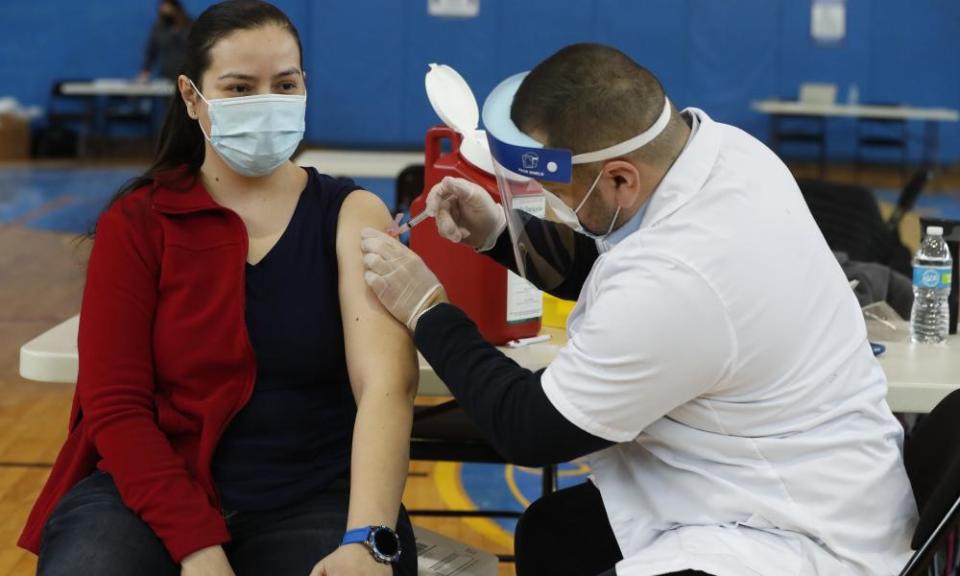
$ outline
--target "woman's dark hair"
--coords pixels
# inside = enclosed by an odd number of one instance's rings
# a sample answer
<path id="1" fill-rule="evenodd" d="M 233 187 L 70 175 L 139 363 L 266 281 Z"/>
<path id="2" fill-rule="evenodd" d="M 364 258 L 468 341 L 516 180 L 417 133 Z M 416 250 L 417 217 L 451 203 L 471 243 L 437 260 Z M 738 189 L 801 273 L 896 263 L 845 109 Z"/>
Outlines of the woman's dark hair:
<path id="1" fill-rule="evenodd" d="M 189 117 L 186 106 L 177 89 L 171 98 L 155 151 L 152 165 L 140 176 L 126 182 L 108 204 L 105 210 L 120 198 L 134 190 L 147 185 L 163 184 L 187 189 L 193 185 L 204 160 L 205 150 L 205 139 L 197 121 Z M 278 25 L 288 30 L 297 42 L 302 65 L 303 53 L 301 40 L 295 26 L 281 10 L 269 3 L 257 0 L 228 0 L 209 7 L 192 23 L 180 73 L 194 81 L 199 90 L 203 91 L 202 76 L 210 66 L 210 51 L 218 41 L 236 31 L 255 29 L 270 25 Z"/>

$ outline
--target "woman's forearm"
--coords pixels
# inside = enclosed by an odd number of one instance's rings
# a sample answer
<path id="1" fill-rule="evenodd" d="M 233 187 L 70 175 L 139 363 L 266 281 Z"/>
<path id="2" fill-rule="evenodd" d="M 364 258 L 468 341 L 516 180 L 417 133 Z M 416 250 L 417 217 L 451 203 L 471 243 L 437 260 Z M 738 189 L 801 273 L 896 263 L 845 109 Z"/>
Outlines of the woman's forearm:
<path id="1" fill-rule="evenodd" d="M 360 400 L 354 430 L 352 456 L 350 501 L 347 528 L 352 529 L 372 525 L 383 525 L 395 528 L 408 470 L 410 436 L 412 423 L 413 397 L 398 393 L 374 389 L 366 392 Z"/>

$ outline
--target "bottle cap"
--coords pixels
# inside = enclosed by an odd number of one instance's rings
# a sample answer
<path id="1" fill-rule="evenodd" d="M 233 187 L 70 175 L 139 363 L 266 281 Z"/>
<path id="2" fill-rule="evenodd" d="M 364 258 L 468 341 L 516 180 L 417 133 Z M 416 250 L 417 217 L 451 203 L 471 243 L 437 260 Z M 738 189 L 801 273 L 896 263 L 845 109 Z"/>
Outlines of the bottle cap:
<path id="1" fill-rule="evenodd" d="M 943 228 L 940 226 L 928 226 L 926 229 L 926 235 L 941 236 L 943 235 Z"/>

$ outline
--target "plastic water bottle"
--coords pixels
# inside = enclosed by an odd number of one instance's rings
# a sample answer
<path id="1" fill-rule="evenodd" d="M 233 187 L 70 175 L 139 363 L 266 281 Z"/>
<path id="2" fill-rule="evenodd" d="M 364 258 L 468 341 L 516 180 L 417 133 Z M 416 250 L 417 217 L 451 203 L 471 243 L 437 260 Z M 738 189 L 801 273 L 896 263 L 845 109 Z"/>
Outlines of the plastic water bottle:
<path id="1" fill-rule="evenodd" d="M 913 285 L 914 301 L 911 313 L 911 328 L 913 342 L 932 343 L 941 342 L 947 337 L 949 318 L 948 296 L 951 288 L 952 260 L 949 249 L 943 237 L 943 228 L 938 226 L 928 226 L 922 244 L 913 259 Z"/>

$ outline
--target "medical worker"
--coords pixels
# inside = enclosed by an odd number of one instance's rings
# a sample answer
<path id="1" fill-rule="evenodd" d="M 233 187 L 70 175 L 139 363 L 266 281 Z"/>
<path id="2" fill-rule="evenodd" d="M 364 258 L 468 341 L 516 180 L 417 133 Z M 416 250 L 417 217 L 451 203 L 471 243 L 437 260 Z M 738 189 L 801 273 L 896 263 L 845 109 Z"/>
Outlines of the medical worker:
<path id="1" fill-rule="evenodd" d="M 569 340 L 545 371 L 526 371 L 485 342 L 470 319 L 448 301 L 434 275 L 416 255 L 389 236 L 368 228 L 361 233 L 367 281 L 387 308 L 414 332 L 416 345 L 490 441 L 509 461 L 530 466 L 588 457 L 592 481 L 534 502 L 516 528 L 517 573 L 642 576 L 704 573 L 716 576 L 775 575 L 895 575 L 910 555 L 908 538 L 918 515 L 901 457 L 902 430 L 885 401 L 885 375 L 871 352 L 859 306 L 786 167 L 762 142 L 696 108 L 677 110 L 656 78 L 621 52 L 601 45 L 581 44 L 564 48 L 529 72 L 507 78 L 488 97 L 482 110 L 504 208 L 499 208 L 482 188 L 466 180 L 446 179 L 431 189 L 427 205 L 442 236 L 483 252 L 553 295 L 578 300 L 566 324 Z"/>

